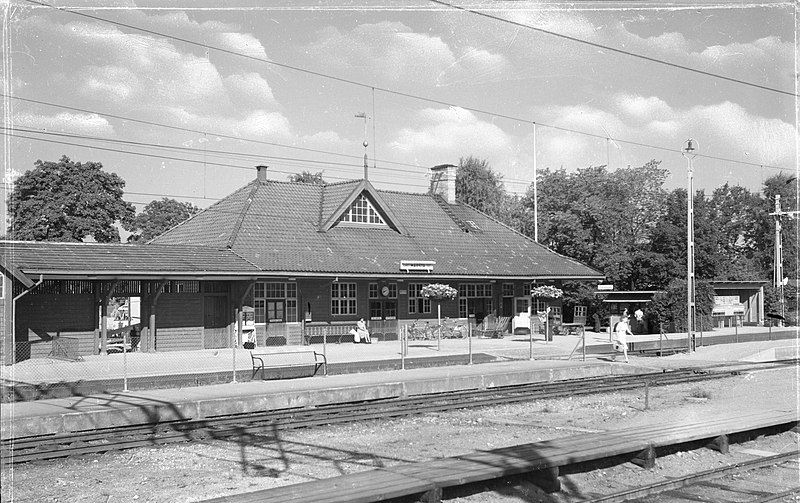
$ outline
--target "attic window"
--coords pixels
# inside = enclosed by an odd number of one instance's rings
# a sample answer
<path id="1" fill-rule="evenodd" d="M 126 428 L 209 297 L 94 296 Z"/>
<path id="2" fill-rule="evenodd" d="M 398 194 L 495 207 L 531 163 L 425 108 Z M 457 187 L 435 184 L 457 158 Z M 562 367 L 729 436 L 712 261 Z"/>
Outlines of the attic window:
<path id="1" fill-rule="evenodd" d="M 480 227 L 472 220 L 466 220 L 465 222 L 467 223 L 471 230 L 476 231 L 481 231 Z"/>
<path id="2" fill-rule="evenodd" d="M 383 219 L 366 196 L 363 194 L 356 199 L 347 212 L 342 215 L 340 222 L 345 222 L 363 224 L 371 224 L 386 225 Z"/>

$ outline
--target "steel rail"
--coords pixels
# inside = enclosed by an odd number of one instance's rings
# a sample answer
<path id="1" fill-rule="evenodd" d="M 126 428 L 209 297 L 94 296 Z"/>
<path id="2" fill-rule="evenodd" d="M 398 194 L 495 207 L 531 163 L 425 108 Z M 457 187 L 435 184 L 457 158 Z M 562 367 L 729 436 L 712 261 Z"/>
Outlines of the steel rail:
<path id="1" fill-rule="evenodd" d="M 707 480 L 719 478 L 724 476 L 748 471 L 794 460 L 800 459 L 800 452 L 794 451 L 752 460 L 739 462 L 684 476 L 639 487 L 584 501 L 584 503 L 614 503 L 626 501 L 636 498 L 642 498 L 659 494 L 668 491 L 687 487 Z M 799 490 L 800 486 L 778 494 L 762 497 L 755 501 L 762 502 L 776 501 Z"/>
<path id="2" fill-rule="evenodd" d="M 651 373 L 574 379 L 542 383 L 531 383 L 483 389 L 473 389 L 422 395 L 404 398 L 388 398 L 359 402 L 236 414 L 199 419 L 188 419 L 141 425 L 116 427 L 61 434 L 3 439 L 0 443 L 0 455 L 3 464 L 9 464 L 179 442 L 221 439 L 244 435 L 261 435 L 271 431 L 345 423 L 361 420 L 381 419 L 467 408 L 472 408 L 553 398 L 640 389 L 644 386 L 663 386 L 725 378 L 737 375 L 745 368 L 752 370 L 797 364 L 797 359 L 758 364 L 736 365 L 737 369 L 717 372 L 689 368 Z M 727 363 L 720 368 L 732 367 Z"/>

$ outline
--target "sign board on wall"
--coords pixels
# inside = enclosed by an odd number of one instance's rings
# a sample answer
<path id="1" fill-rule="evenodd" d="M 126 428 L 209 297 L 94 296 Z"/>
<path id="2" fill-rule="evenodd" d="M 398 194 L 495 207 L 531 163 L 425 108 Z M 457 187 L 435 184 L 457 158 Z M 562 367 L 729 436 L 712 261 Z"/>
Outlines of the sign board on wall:
<path id="1" fill-rule="evenodd" d="M 714 296 L 714 304 L 712 314 L 714 316 L 724 316 L 745 315 L 745 305 L 740 302 L 738 294 L 733 296 Z"/>

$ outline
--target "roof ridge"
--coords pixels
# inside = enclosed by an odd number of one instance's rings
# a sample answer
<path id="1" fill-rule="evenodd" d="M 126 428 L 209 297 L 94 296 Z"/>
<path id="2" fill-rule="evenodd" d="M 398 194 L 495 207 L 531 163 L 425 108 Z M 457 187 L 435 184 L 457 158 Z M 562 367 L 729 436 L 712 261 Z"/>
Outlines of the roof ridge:
<path id="1" fill-rule="evenodd" d="M 462 202 L 458 202 L 458 203 L 480 214 L 510 231 L 539 246 L 545 250 L 553 254 L 575 263 L 577 263 L 597 272 L 604 277 L 606 276 L 593 267 L 586 264 L 584 264 L 576 259 L 563 255 L 536 241 L 526 235 L 482 211 L 477 209 L 466 203 Z"/>
<path id="2" fill-rule="evenodd" d="M 360 179 L 354 179 L 350 180 L 347 180 L 339 182 L 331 183 L 327 183 L 323 186 L 327 187 L 330 187 L 349 184 L 352 183 L 358 183 L 362 180 Z"/>
<path id="3" fill-rule="evenodd" d="M 230 234 L 227 245 L 228 250 L 232 248 L 240 231 L 247 213 L 253 202 L 254 196 L 262 184 L 257 180 L 247 197 L 238 217 Z"/>
<path id="4" fill-rule="evenodd" d="M 198 216 L 207 212 L 216 206 L 221 204 L 241 191 L 243 191 L 250 185 L 259 181 L 256 179 L 249 182 L 235 191 L 214 203 L 208 207 L 203 209 L 194 215 L 192 215 L 187 219 L 181 222 L 160 234 L 154 237 L 145 244 L 158 244 L 152 242 L 155 240 L 166 235 L 181 226 L 189 222 Z"/>

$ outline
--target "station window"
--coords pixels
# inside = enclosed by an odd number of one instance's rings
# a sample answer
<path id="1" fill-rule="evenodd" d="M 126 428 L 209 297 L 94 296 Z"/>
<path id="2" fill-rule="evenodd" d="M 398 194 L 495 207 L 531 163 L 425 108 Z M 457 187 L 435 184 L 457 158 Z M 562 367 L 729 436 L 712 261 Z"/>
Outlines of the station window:
<path id="1" fill-rule="evenodd" d="M 331 283 L 331 315 L 353 315 L 357 314 L 356 283 Z"/>
<path id="2" fill-rule="evenodd" d="M 423 298 L 421 295 L 421 290 L 427 284 L 423 283 L 410 283 L 408 290 L 408 314 L 427 314 L 431 313 L 431 303 L 430 299 Z"/>

